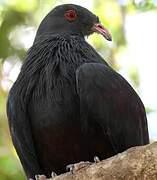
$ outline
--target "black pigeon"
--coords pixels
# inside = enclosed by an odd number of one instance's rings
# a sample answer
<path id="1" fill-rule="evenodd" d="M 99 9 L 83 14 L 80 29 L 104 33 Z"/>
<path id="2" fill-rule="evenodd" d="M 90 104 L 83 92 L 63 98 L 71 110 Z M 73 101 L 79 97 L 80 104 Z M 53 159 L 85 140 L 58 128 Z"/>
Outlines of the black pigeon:
<path id="1" fill-rule="evenodd" d="M 7 107 L 7 111 L 12 139 L 18 155 L 28 178 L 33 178 L 37 174 L 44 174 L 50 177 L 52 170 L 58 174 L 64 173 L 66 165 L 83 161 L 93 161 L 93 157 L 97 156 L 101 159 L 108 158 L 133 146 L 148 144 L 149 142 L 146 116 L 144 107 L 139 97 L 134 90 L 124 78 L 112 69 L 94 49 L 85 41 L 84 37 L 96 32 L 102 34 L 107 40 L 111 40 L 111 36 L 107 30 L 99 23 L 99 18 L 83 7 L 71 4 L 64 4 L 53 9 L 44 19 L 40 25 L 33 45 L 28 52 L 20 73 L 9 94 Z"/>

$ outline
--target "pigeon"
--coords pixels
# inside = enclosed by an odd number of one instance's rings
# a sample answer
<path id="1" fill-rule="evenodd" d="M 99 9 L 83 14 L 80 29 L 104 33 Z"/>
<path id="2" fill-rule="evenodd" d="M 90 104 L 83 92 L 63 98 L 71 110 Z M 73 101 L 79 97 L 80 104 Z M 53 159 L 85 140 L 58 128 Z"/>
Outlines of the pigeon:
<path id="1" fill-rule="evenodd" d="M 18 77 L 11 89 L 8 96 L 7 107 L 7 113 L 11 136 L 13 143 L 26 175 L 28 179 L 34 179 L 36 175 L 43 174 L 50 178 L 52 171 L 58 174 L 66 172 L 66 165 L 78 163 L 81 161 L 92 161 L 95 156 L 101 159 L 106 159 L 131 147 L 136 146 L 144 145 L 149 143 L 149 139 L 146 115 L 144 106 L 140 98 L 130 84 L 105 61 L 91 45 L 86 42 L 85 37 L 97 32 L 110 42 L 112 39 L 110 32 L 101 24 L 99 18 L 94 14 L 85 8 L 74 4 L 64 4 L 56 7 L 44 18 L 38 28 L 34 42 L 32 46 L 28 51 Z"/>

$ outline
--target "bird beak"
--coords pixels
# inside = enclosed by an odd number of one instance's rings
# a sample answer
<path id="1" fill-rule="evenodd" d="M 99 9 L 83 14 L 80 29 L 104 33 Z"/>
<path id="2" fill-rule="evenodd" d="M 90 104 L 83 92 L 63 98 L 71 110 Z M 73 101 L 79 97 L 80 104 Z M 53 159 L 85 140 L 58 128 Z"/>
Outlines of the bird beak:
<path id="1" fill-rule="evenodd" d="M 103 26 L 99 23 L 98 23 L 94 24 L 94 26 L 92 27 L 92 31 L 98 33 L 102 34 L 108 41 L 112 41 L 112 37 L 108 30 Z"/>

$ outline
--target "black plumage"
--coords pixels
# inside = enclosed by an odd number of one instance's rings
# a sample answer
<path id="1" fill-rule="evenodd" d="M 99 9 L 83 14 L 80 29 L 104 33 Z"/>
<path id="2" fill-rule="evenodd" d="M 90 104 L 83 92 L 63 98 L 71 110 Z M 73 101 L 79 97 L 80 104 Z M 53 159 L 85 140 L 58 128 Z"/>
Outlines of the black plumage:
<path id="1" fill-rule="evenodd" d="M 111 40 L 110 34 L 99 22 L 99 18 L 86 9 L 77 5 L 67 4 L 57 7 L 48 14 L 39 27 L 33 46 L 28 52 L 20 73 L 9 94 L 7 106 L 7 112 L 12 140 L 27 176 L 27 178 L 33 178 L 37 174 L 46 174 L 49 178 L 52 170 L 59 174 L 65 172 L 65 166 L 69 164 L 87 160 L 91 162 L 96 154 L 100 159 L 108 158 L 133 146 L 142 145 L 149 143 L 146 115 L 143 104 L 137 94 L 125 79 L 113 70 L 93 48 L 85 41 L 84 36 L 89 35 L 95 31 L 101 33 L 106 39 Z"/>

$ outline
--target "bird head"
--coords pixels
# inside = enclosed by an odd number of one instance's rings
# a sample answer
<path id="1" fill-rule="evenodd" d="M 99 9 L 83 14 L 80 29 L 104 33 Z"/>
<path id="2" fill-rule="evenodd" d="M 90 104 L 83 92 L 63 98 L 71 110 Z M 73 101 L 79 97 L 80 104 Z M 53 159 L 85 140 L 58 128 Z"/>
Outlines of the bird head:
<path id="1" fill-rule="evenodd" d="M 111 36 L 109 32 L 100 22 L 98 17 L 91 12 L 85 8 L 77 5 L 71 4 L 64 4 L 54 8 L 43 20 L 41 23 L 37 32 L 37 35 L 40 35 L 48 33 L 65 33 L 78 34 L 84 36 L 88 36 L 93 33 L 95 32 L 103 35 L 106 39 L 110 41 L 112 40 Z"/>

